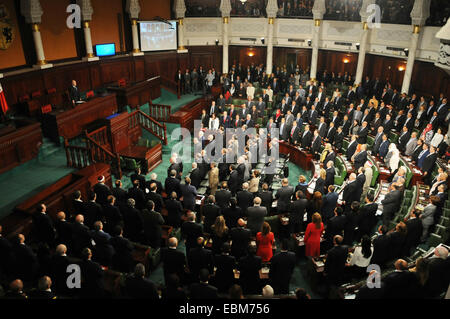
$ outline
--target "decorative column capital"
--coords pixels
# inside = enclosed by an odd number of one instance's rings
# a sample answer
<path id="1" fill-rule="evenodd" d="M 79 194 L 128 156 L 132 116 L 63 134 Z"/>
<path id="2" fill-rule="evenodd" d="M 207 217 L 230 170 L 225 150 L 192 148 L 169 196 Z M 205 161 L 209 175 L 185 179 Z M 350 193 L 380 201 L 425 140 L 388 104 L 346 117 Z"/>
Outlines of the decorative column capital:
<path id="1" fill-rule="evenodd" d="M 138 20 L 141 9 L 140 5 L 138 0 L 127 0 L 126 5 L 126 12 L 129 13 L 130 19 L 135 20 L 133 21 Z"/>
<path id="2" fill-rule="evenodd" d="M 222 15 L 223 18 L 224 16 L 224 24 L 225 22 L 225 17 L 230 17 L 230 13 L 232 9 L 231 5 L 230 0 L 221 0 L 220 6 L 220 10 Z"/>
<path id="3" fill-rule="evenodd" d="M 314 3 L 312 10 L 314 20 L 322 20 L 323 18 L 324 13 L 326 12 L 325 1 L 326 0 L 315 0 Z"/>
<path id="4" fill-rule="evenodd" d="M 25 18 L 26 23 L 33 24 L 40 24 L 41 22 L 41 18 L 43 14 L 43 11 L 41 6 L 39 0 L 21 0 L 20 5 L 21 9 L 21 13 Z"/>
<path id="5" fill-rule="evenodd" d="M 268 0 L 266 8 L 266 12 L 269 19 L 272 18 L 276 17 L 278 10 L 277 0 Z"/>
<path id="6" fill-rule="evenodd" d="M 91 21 L 92 19 L 93 11 L 94 13 L 93 8 L 91 2 L 91 0 L 77 0 L 77 4 L 80 6 L 81 10 L 81 16 L 83 21 Z"/>
<path id="7" fill-rule="evenodd" d="M 367 8 L 371 5 L 376 4 L 376 0 L 363 0 L 361 6 L 360 12 L 359 12 L 361 19 L 361 21 L 364 25 L 364 22 L 367 26 L 367 21 L 372 13 L 370 10 L 368 13 Z M 366 30 L 365 28 L 364 30 Z"/>
<path id="8" fill-rule="evenodd" d="M 185 16 L 186 9 L 185 2 L 184 0 L 175 0 L 174 11 L 176 15 L 176 18 L 184 18 Z"/>
<path id="9" fill-rule="evenodd" d="M 414 25 L 414 31 L 416 31 L 416 26 L 423 26 L 430 15 L 430 6 L 431 0 L 415 0 L 413 8 L 410 14 L 412 21 L 412 25 Z M 420 27 L 419 29 L 419 33 L 420 31 Z"/>

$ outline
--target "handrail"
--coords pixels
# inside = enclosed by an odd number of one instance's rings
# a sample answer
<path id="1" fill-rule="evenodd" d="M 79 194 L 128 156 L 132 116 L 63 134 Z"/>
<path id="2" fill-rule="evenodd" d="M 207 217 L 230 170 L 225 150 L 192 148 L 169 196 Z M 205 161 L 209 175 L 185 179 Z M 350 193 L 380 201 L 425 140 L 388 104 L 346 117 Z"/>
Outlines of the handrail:
<path id="1" fill-rule="evenodd" d="M 116 174 L 119 179 L 122 178 L 122 174 L 120 162 L 120 158 L 119 154 L 114 154 L 103 146 L 97 142 L 88 135 L 87 131 L 85 131 L 86 143 L 91 152 L 91 157 L 93 161 L 97 161 L 105 163 L 109 163 L 113 169 L 116 169 Z"/>
<path id="2" fill-rule="evenodd" d="M 138 109 L 129 116 L 133 117 L 138 116 L 137 120 L 140 125 L 149 132 L 157 137 L 162 141 L 164 142 L 164 145 L 167 145 L 167 133 L 166 124 L 162 124 L 160 123 L 150 116 Z"/>
<path id="3" fill-rule="evenodd" d="M 88 137 L 92 138 L 94 140 L 101 145 L 109 144 L 108 138 L 107 127 L 105 126 L 103 126 L 89 133 L 86 133 Z"/>
<path id="4" fill-rule="evenodd" d="M 89 148 L 80 146 L 74 146 L 69 144 L 69 143 L 66 137 L 64 140 L 64 145 L 66 153 L 67 165 L 69 167 L 73 167 L 81 169 L 90 165 L 93 161 L 91 152 Z"/>
<path id="5" fill-rule="evenodd" d="M 177 98 L 180 99 L 181 93 L 181 88 L 180 81 L 176 82 L 163 76 L 161 76 L 161 85 L 166 87 L 169 90 L 176 94 L 177 94 Z"/>
<path id="6" fill-rule="evenodd" d="M 153 118 L 158 121 L 167 121 L 170 119 L 171 111 L 171 106 L 169 105 L 157 104 L 153 104 L 150 100 L 149 107 L 149 115 Z"/>

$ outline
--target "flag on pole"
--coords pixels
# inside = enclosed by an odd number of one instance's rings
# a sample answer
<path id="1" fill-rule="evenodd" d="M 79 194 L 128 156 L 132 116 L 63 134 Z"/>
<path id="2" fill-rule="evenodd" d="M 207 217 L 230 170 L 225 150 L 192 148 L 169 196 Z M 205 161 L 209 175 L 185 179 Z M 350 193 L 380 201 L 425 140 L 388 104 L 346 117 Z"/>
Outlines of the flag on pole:
<path id="1" fill-rule="evenodd" d="M 0 84 L 0 104 L 3 114 L 7 115 L 6 114 L 6 113 L 8 110 L 8 106 L 1 83 Z"/>

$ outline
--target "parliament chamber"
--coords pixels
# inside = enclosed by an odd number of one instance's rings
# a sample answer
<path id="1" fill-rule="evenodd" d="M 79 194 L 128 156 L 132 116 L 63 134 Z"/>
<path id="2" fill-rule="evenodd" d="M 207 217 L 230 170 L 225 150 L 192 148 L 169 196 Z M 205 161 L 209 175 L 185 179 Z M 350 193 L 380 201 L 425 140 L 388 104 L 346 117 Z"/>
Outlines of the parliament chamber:
<path id="1" fill-rule="evenodd" d="M 450 5 L 434 0 L 219 0 L 85 0 L 0 0 L 0 221 L 0 299 L 140 299 L 188 301 L 212 299 L 282 300 L 293 299 L 450 299 L 450 111 L 448 101 L 450 93 Z M 73 21 L 67 18 L 75 5 Z"/>

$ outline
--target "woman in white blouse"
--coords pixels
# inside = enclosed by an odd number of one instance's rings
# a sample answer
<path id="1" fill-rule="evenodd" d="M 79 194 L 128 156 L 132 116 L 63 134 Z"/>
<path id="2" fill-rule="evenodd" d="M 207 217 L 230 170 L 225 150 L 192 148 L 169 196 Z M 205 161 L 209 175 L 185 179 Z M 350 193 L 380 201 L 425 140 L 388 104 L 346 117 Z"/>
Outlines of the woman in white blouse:
<path id="1" fill-rule="evenodd" d="M 370 264 L 371 259 L 373 254 L 374 249 L 370 237 L 366 235 L 364 235 L 361 240 L 361 243 L 355 247 L 353 253 L 350 258 L 349 262 L 346 265 L 355 277 L 363 277 L 366 273 L 365 274 L 366 269 Z"/>
<path id="2" fill-rule="evenodd" d="M 436 148 L 438 147 L 443 140 L 444 136 L 443 136 L 441 128 L 438 128 L 436 133 L 434 135 L 430 143 L 430 144 Z"/>
<path id="3" fill-rule="evenodd" d="M 209 129 L 212 130 L 217 130 L 219 127 L 219 120 L 216 116 L 214 112 L 209 120 Z"/>
<path id="4" fill-rule="evenodd" d="M 391 172 L 393 172 L 397 170 L 399 165 L 400 156 L 399 151 L 394 143 L 389 144 L 388 153 L 391 153 L 390 156 L 386 156 L 385 160 L 387 160 L 386 163 L 389 168 L 390 168 Z"/>
<path id="5" fill-rule="evenodd" d="M 270 85 L 269 85 L 266 92 L 269 97 L 269 102 L 272 102 L 273 94 L 273 90 L 272 90 Z"/>

